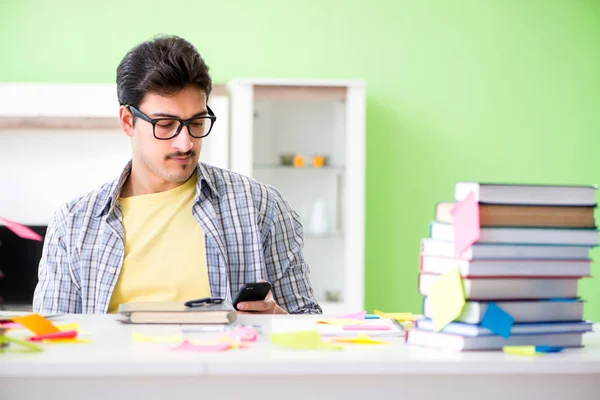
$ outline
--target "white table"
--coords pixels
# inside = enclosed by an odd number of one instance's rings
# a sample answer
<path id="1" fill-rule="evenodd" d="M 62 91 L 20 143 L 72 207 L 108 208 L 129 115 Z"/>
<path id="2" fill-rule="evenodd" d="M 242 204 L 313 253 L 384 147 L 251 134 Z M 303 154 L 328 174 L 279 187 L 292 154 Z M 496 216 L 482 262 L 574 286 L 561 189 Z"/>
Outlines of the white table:
<path id="1" fill-rule="evenodd" d="M 479 399 L 600 399 L 600 333 L 590 333 L 585 336 L 586 347 L 538 357 L 511 356 L 496 352 L 458 353 L 406 346 L 401 339 L 388 339 L 390 344 L 369 346 L 347 345 L 343 351 L 295 351 L 271 346 L 268 334 L 271 317 L 240 316 L 238 322 L 264 325 L 264 332 L 250 348 L 219 353 L 190 353 L 170 350 L 172 343 L 132 343 L 130 334 L 134 331 L 150 335 L 172 335 L 181 333 L 181 326 L 126 325 L 117 322 L 114 315 L 67 315 L 59 318 L 56 323 L 78 322 L 82 329 L 90 331 L 91 344 L 46 345 L 43 353 L 20 354 L 0 353 L 0 399 L 133 399 L 140 400 L 163 399 L 258 399 L 275 398 L 283 400 L 336 398 L 340 400 L 355 399 Z"/>

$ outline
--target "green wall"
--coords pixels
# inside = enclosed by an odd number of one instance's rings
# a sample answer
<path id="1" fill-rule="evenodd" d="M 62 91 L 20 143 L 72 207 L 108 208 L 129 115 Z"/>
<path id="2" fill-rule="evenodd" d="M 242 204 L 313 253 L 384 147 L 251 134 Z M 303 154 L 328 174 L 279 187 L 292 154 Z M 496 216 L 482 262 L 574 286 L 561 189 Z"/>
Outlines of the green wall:
<path id="1" fill-rule="evenodd" d="M 113 82 L 117 63 L 130 47 L 156 33 L 176 33 L 194 42 L 210 65 L 215 82 L 224 82 L 233 77 L 349 78 L 366 79 L 368 90 L 367 131 L 367 237 L 366 274 L 367 308 L 402 311 L 420 311 L 420 300 L 416 288 L 420 238 L 426 236 L 436 200 L 451 199 L 455 180 L 580 184 L 600 183 L 600 2 L 589 0 L 510 0 L 278 1 L 255 0 L 187 1 L 70 1 L 0 0 L 0 81 L 75 82 Z M 600 321 L 600 278 L 584 279 L 581 294 L 589 300 L 585 317 Z"/>

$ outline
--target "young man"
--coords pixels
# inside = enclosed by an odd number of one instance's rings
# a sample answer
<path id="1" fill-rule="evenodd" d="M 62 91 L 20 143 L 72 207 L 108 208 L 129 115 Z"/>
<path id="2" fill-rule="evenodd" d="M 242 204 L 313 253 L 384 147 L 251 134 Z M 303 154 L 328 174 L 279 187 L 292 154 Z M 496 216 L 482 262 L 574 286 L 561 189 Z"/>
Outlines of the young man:
<path id="1" fill-rule="evenodd" d="M 54 313 L 97 313 L 116 312 L 119 304 L 136 301 L 184 301 L 211 296 L 232 299 L 244 283 L 266 280 L 272 283 L 272 291 L 264 301 L 240 303 L 240 310 L 267 313 L 322 313 L 312 291 L 308 266 L 302 255 L 303 235 L 301 221 L 278 190 L 243 176 L 198 162 L 204 137 L 209 134 L 217 118 L 206 104 L 211 91 L 211 81 L 207 66 L 193 45 L 179 37 L 165 36 L 142 43 L 131 50 L 117 68 L 117 85 L 120 125 L 131 141 L 132 159 L 118 179 L 70 202 L 57 211 L 49 225 L 39 268 L 39 282 L 34 293 L 33 308 L 35 312 Z"/>

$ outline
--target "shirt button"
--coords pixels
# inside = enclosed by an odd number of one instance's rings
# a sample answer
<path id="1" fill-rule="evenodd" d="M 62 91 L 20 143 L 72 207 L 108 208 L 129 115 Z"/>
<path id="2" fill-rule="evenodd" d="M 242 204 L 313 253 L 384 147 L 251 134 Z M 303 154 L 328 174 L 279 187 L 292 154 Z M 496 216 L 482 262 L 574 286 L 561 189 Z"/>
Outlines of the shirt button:
<path id="1" fill-rule="evenodd" d="M 116 272 L 116 268 L 112 267 L 114 268 L 110 268 L 109 271 L 111 274 L 115 274 Z"/>

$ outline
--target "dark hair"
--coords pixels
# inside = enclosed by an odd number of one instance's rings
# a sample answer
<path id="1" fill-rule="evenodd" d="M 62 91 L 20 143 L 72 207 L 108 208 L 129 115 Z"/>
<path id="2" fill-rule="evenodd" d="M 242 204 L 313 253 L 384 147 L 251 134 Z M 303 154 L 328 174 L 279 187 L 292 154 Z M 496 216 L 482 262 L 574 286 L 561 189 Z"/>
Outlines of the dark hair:
<path id="1" fill-rule="evenodd" d="M 139 44 L 129 51 L 122 60 L 117 69 L 117 92 L 119 104 L 138 107 L 142 101 L 146 93 L 155 93 L 168 96 L 176 93 L 191 85 L 196 86 L 206 92 L 207 100 L 213 87 L 209 73 L 209 69 L 197 50 L 191 43 L 177 36 L 169 35 L 165 36 L 159 36 Z"/>

